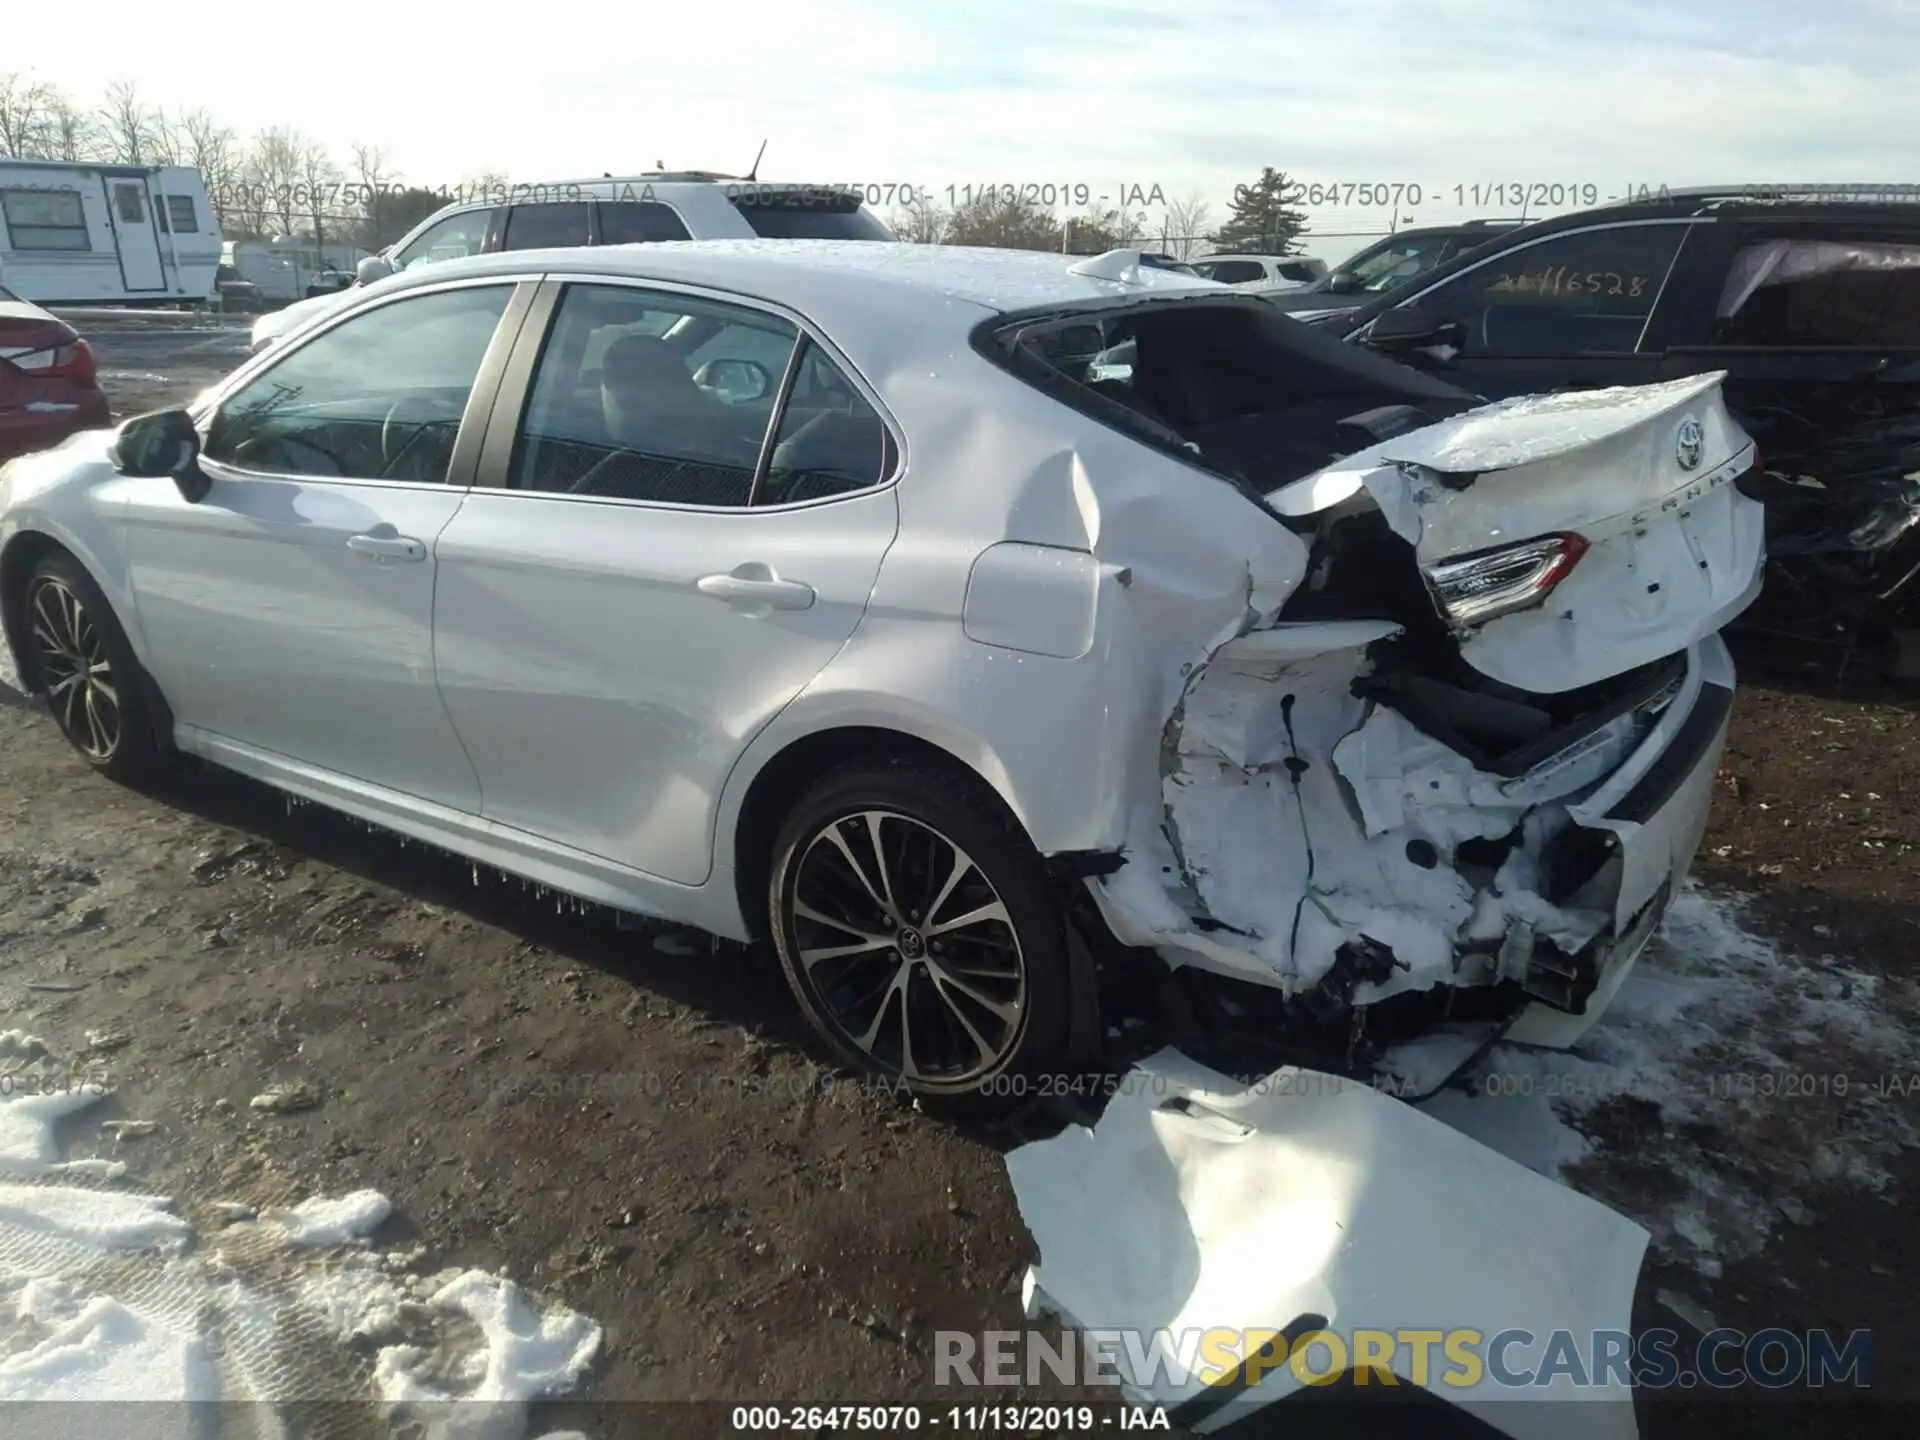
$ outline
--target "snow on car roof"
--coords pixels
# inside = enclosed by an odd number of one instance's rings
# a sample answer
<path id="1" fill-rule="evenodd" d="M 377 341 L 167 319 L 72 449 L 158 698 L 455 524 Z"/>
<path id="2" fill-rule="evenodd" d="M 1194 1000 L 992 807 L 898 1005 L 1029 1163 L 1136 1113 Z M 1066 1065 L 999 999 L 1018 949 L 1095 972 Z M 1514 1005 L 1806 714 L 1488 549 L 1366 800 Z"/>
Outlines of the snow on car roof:
<path id="1" fill-rule="evenodd" d="M 462 276 L 542 270 L 707 285 L 810 309 L 839 302 L 867 304 L 884 296 L 889 302 L 936 311 L 958 300 L 988 312 L 1007 313 L 1034 307 L 1179 292 L 1227 295 L 1230 288 L 1177 272 L 1142 265 L 1126 283 L 1071 272 L 1090 257 L 1044 252 L 867 241 L 741 240 L 686 241 L 501 253 L 457 260 L 405 272 L 395 278 L 424 284 Z"/>

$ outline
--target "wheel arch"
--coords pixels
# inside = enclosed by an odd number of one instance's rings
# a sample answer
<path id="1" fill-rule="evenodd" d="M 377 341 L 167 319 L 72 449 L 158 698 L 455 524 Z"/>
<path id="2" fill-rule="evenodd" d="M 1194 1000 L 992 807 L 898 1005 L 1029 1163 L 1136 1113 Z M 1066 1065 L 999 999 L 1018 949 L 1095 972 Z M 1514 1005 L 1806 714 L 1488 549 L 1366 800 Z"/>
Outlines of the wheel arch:
<path id="1" fill-rule="evenodd" d="M 133 655 L 137 673 L 134 679 L 153 711 L 162 749 L 172 746 L 174 719 L 170 704 L 146 665 L 141 632 L 110 589 L 101 582 L 100 572 L 83 546 L 72 543 L 65 536 L 46 530 L 21 528 L 0 549 L 0 629 L 24 691 L 38 695 L 39 684 L 25 640 L 24 610 L 29 578 L 37 566 L 50 555 L 62 555 L 73 562 L 97 590 Z"/>
<path id="2" fill-rule="evenodd" d="M 744 792 L 732 829 L 733 882 L 745 929 L 754 941 L 770 938 L 766 902 L 775 841 L 784 819 L 806 789 L 830 771 L 853 760 L 889 757 L 930 762 L 959 776 L 989 805 L 1031 841 L 1031 831 L 997 785 L 977 767 L 949 749 L 922 736 L 880 725 L 847 723 L 820 728 L 790 740 L 759 767 Z"/>
<path id="3" fill-rule="evenodd" d="M 15 672 L 27 693 L 38 693 L 38 676 L 34 673 L 25 639 L 24 609 L 29 576 L 42 559 L 53 553 L 65 554 L 84 565 L 69 547 L 45 532 L 23 529 L 10 538 L 0 555 L 0 624 Z"/>

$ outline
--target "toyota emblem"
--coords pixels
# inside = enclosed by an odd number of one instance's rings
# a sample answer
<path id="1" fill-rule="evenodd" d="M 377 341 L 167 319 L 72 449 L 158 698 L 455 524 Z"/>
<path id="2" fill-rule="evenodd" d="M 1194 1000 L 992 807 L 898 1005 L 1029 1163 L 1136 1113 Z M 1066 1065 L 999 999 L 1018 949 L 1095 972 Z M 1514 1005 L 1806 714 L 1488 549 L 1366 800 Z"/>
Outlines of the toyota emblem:
<path id="1" fill-rule="evenodd" d="M 1676 460 L 1683 471 L 1694 471 L 1701 463 L 1703 448 L 1703 430 L 1697 420 L 1688 418 L 1679 426 L 1676 437 Z"/>

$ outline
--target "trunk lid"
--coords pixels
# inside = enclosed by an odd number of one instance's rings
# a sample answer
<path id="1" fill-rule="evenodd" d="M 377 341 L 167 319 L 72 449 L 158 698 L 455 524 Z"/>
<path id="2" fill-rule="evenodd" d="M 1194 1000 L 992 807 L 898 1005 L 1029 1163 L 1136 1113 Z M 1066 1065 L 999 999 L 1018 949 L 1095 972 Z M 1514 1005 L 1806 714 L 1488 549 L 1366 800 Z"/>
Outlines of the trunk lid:
<path id="1" fill-rule="evenodd" d="M 1411 545 L 1434 605 L 1453 632 L 1463 659 L 1482 675 L 1518 689 L 1552 695 L 1600 682 L 1684 649 L 1725 626 L 1750 603 L 1760 588 L 1764 560 L 1763 509 L 1733 484 L 1755 464 L 1755 446 L 1724 406 L 1718 372 L 1663 384 L 1523 397 L 1492 404 L 1376 444 L 1270 494 L 1269 503 L 1285 517 L 1350 509 L 1365 493 L 1393 533 Z"/>

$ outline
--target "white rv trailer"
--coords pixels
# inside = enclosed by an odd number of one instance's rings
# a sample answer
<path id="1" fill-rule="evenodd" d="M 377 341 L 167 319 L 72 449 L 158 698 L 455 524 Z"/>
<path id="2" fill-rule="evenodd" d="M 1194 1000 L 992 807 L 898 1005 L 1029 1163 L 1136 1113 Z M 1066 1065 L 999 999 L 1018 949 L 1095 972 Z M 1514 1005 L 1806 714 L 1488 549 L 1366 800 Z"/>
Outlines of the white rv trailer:
<path id="1" fill-rule="evenodd" d="M 0 284 L 22 298 L 42 304 L 171 305 L 206 301 L 213 292 L 222 240 L 201 172 L 191 167 L 0 159 Z"/>

